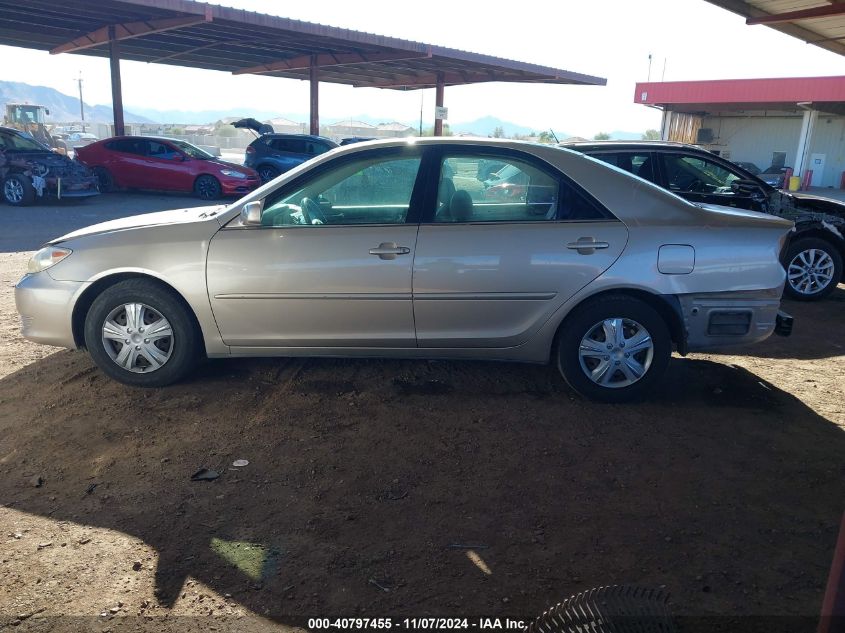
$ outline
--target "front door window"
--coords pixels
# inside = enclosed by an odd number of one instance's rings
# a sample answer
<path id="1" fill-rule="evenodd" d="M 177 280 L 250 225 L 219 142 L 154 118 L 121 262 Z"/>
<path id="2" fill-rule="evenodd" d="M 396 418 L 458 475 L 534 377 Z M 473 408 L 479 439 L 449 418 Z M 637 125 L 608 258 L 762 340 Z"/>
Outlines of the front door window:
<path id="1" fill-rule="evenodd" d="M 321 174 L 305 183 L 295 186 L 295 190 L 283 189 L 276 195 L 267 198 L 262 216 L 262 226 L 379 224 L 402 224 L 406 222 L 421 161 L 421 157 L 388 157 L 382 156 L 353 160 Z"/>

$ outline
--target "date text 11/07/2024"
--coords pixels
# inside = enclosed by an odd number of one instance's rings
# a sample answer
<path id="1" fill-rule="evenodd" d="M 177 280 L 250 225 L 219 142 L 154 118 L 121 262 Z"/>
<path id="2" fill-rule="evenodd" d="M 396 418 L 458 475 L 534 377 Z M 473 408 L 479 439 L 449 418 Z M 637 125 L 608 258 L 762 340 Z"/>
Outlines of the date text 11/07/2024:
<path id="1" fill-rule="evenodd" d="M 465 618 L 444 618 L 432 617 L 410 618 L 309 618 L 307 622 L 307 628 L 312 631 L 321 630 L 380 630 L 384 631 L 392 629 L 437 631 L 460 630 L 501 630 L 522 631 L 527 625 L 526 621 L 517 619 L 493 617 Z"/>

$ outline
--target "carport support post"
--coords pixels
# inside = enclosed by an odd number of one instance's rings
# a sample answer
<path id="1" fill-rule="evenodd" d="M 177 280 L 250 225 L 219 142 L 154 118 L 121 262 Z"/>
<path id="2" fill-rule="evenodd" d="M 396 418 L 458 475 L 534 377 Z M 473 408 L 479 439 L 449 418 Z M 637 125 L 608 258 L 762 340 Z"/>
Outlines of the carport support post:
<path id="1" fill-rule="evenodd" d="M 441 108 L 444 104 L 444 97 L 445 87 L 443 73 L 438 71 L 437 78 L 435 98 L 435 104 L 436 108 Z M 435 112 L 434 136 L 443 136 L 443 119 L 437 117 L 437 109 Z"/>
<path id="2" fill-rule="evenodd" d="M 319 135 L 319 90 L 318 63 L 318 59 L 316 55 L 312 55 L 309 68 L 310 88 L 310 134 L 315 135 Z"/>
<path id="3" fill-rule="evenodd" d="M 793 171 L 793 175 L 797 177 L 803 177 L 807 160 L 807 151 L 810 146 L 814 129 L 818 114 L 817 111 L 805 108 L 803 114 L 802 124 Z M 785 183 L 785 188 L 788 188 L 789 183 Z"/>
<path id="4" fill-rule="evenodd" d="M 120 71 L 120 60 L 119 43 L 116 37 L 114 25 L 109 26 L 109 53 L 111 76 L 111 80 L 113 107 L 114 131 L 115 136 L 120 136 L 125 134 L 124 116 L 122 98 L 122 91 Z"/>

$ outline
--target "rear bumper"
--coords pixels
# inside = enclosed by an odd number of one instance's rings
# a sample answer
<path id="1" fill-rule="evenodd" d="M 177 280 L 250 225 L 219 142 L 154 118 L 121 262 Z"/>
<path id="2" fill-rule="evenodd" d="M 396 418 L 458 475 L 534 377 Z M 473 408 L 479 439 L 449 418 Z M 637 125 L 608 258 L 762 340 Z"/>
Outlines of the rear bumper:
<path id="1" fill-rule="evenodd" d="M 782 336 L 790 336 L 792 332 L 794 319 L 791 315 L 779 310 L 776 317 L 775 334 Z"/>
<path id="2" fill-rule="evenodd" d="M 771 290 L 687 295 L 679 296 L 686 334 L 688 351 L 697 351 L 756 343 L 766 339 L 780 328 L 784 332 L 791 331 L 791 318 L 780 311 L 780 288 Z"/>

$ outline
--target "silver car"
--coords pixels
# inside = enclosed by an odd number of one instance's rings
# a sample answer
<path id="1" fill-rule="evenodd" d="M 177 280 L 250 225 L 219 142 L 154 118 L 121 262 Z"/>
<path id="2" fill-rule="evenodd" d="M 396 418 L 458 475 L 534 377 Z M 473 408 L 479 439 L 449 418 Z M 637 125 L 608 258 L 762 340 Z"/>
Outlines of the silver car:
<path id="1" fill-rule="evenodd" d="M 103 373 L 132 386 L 163 386 L 183 378 L 202 357 L 265 356 L 316 356 L 487 359 L 555 364 L 571 387 L 590 398 L 619 401 L 639 396 L 655 384 L 668 365 L 671 354 L 761 341 L 777 330 L 787 334 L 792 320 L 778 312 L 785 277 L 778 256 L 793 223 L 776 217 L 742 210 L 694 205 L 622 170 L 563 148 L 507 141 L 464 139 L 415 139 L 355 144 L 330 151 L 284 174 L 232 205 L 154 213 L 95 225 L 53 240 L 30 260 L 29 271 L 16 285 L 16 300 L 24 337 L 40 343 L 88 350 Z M 498 162 L 525 175 L 513 189 L 491 198 L 478 177 L 480 161 Z"/>

